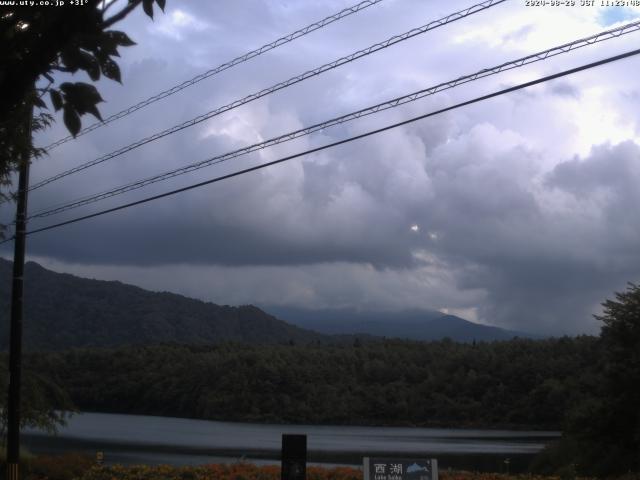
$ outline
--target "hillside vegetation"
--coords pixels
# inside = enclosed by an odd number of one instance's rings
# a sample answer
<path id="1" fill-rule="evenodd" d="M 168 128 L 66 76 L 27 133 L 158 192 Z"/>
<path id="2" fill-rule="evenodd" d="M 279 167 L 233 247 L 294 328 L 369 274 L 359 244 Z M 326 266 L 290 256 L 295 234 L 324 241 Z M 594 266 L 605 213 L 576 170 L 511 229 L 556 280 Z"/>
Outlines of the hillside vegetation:
<path id="1" fill-rule="evenodd" d="M 446 341 L 427 343 L 393 341 L 351 346 L 309 346 L 228 344 L 215 346 L 187 346 L 173 345 L 111 349 L 85 349 L 28 356 L 26 362 L 32 370 L 57 379 L 80 410 L 104 412 L 160 415 L 220 420 L 346 424 L 480 426 L 484 427 L 515 426 L 542 429 L 560 429 L 565 412 L 589 385 L 589 374 L 597 349 L 594 337 L 548 340 L 515 340 L 506 342 L 463 344 Z"/>
<path id="2" fill-rule="evenodd" d="M 91 280 L 53 272 L 29 261 L 25 268 L 25 306 L 24 339 L 26 348 L 34 350 L 55 350 L 81 346 L 109 347 L 113 346 L 154 344 L 168 342 L 207 344 L 231 341 L 250 343 L 282 343 L 291 341 L 306 343 L 326 339 L 325 336 L 285 323 L 254 306 L 222 306 L 170 293 L 151 292 L 137 287 L 113 281 Z M 0 315 L 8 319 L 11 272 L 11 263 L 0 258 Z M 0 346 L 8 347 L 9 322 L 0 322 Z"/>

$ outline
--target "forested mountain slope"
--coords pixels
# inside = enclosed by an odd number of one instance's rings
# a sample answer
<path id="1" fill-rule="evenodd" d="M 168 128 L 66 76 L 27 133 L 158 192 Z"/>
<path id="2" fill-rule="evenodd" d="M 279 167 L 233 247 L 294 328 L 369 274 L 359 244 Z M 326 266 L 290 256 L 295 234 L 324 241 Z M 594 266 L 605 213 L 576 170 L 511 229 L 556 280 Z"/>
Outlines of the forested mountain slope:
<path id="1" fill-rule="evenodd" d="M 236 307 L 218 305 L 166 292 L 153 292 L 119 282 L 94 280 L 50 271 L 33 262 L 27 262 L 25 269 L 25 309 L 24 336 L 27 349 L 62 349 L 74 347 L 145 345 L 162 343 L 207 344 L 229 341 L 249 343 L 351 343 L 357 334 L 361 340 L 375 340 L 372 336 L 405 338 L 413 340 L 439 340 L 447 337 L 462 342 L 505 340 L 525 334 L 473 323 L 454 316 L 434 311 L 410 311 L 391 313 L 348 310 L 309 310 L 271 306 L 266 311 L 251 305 Z M 11 280 L 11 262 L 0 258 L 0 315 L 8 320 Z M 7 348 L 9 321 L 0 322 L 0 348 Z M 276 312 L 274 317 L 266 312 Z"/>
<path id="2" fill-rule="evenodd" d="M 27 349 L 60 349 L 85 346 L 114 346 L 140 344 L 177 343 L 206 344 L 228 341 L 252 343 L 281 343 L 296 342 L 305 343 L 327 340 L 325 336 L 285 323 L 252 305 L 236 307 L 217 305 L 170 293 L 156 293 L 119 282 L 92 280 L 50 271 L 33 262 L 28 262 L 25 267 L 25 307 L 24 338 Z M 4 350 L 8 345 L 11 273 L 12 263 L 0 258 L 0 314 L 5 321 L 0 322 L 0 344 Z"/>

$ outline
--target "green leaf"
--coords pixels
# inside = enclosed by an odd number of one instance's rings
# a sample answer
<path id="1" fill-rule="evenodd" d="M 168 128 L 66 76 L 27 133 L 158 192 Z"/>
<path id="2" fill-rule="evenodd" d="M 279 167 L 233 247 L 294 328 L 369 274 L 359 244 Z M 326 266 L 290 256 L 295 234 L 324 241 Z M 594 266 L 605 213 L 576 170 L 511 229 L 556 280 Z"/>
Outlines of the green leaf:
<path id="1" fill-rule="evenodd" d="M 92 85 L 80 82 L 72 84 L 70 83 L 65 83 L 60 86 L 64 93 L 64 97 L 65 103 L 64 108 L 70 107 L 77 113 L 81 115 L 90 113 L 100 120 L 102 120 L 101 116 L 96 106 L 99 103 L 103 100 L 96 88 Z"/>
<path id="2" fill-rule="evenodd" d="M 46 109 L 47 107 L 47 106 L 43 100 L 38 96 L 36 96 L 33 102 L 35 104 L 33 105 L 37 107 Z"/>
<path id="3" fill-rule="evenodd" d="M 84 51 L 79 51 L 78 64 L 81 69 L 86 71 L 89 76 L 93 81 L 97 81 L 100 77 L 100 66 L 97 59 L 92 55 Z"/>
<path id="4" fill-rule="evenodd" d="M 71 134 L 75 137 L 79 132 L 81 127 L 81 123 L 80 118 L 78 114 L 69 104 L 65 104 L 63 118 L 65 125 Z"/>
<path id="5" fill-rule="evenodd" d="M 112 40 L 116 44 L 120 46 L 132 46 L 137 44 L 132 40 L 130 38 L 126 33 L 119 31 L 108 31 L 103 34 Z"/>
<path id="6" fill-rule="evenodd" d="M 63 106 L 63 102 L 62 97 L 59 91 L 54 89 L 50 90 L 50 95 L 51 101 L 54 107 L 55 111 L 59 111 Z"/>
<path id="7" fill-rule="evenodd" d="M 88 111 L 86 112 L 91 114 L 99 120 L 101 121 L 103 120 L 100 113 L 95 104 L 88 106 L 87 110 Z"/>
<path id="8" fill-rule="evenodd" d="M 94 53 L 98 50 L 99 45 L 99 41 L 103 34 L 80 34 L 77 36 L 77 40 L 79 47 Z"/>
<path id="9" fill-rule="evenodd" d="M 146 14 L 151 18 L 153 18 L 153 1 L 155 0 L 143 0 L 142 5 L 143 3 L 143 9 Z"/>
<path id="10" fill-rule="evenodd" d="M 156 2 L 162 11 L 164 12 L 166 1 L 167 0 L 156 0 Z"/>
<path id="11" fill-rule="evenodd" d="M 99 57 L 102 61 L 110 56 L 119 56 L 117 49 L 119 45 L 116 39 L 110 35 L 101 35 L 99 41 Z"/>
<path id="12" fill-rule="evenodd" d="M 102 61 L 101 66 L 102 72 L 104 75 L 106 77 L 121 83 L 121 77 L 120 70 L 117 64 L 110 58 L 107 58 Z"/>
<path id="13" fill-rule="evenodd" d="M 74 84 L 75 90 L 77 94 L 84 102 L 92 104 L 96 104 L 104 101 L 98 91 L 94 85 L 79 82 Z"/>
<path id="14" fill-rule="evenodd" d="M 80 63 L 79 54 L 79 49 L 71 47 L 65 49 L 61 51 L 60 55 L 63 63 L 73 74 L 79 69 L 79 61 Z"/>
<path id="15" fill-rule="evenodd" d="M 68 92 L 73 90 L 75 84 L 67 82 L 65 82 L 60 85 L 60 89 L 63 93 L 67 94 Z"/>

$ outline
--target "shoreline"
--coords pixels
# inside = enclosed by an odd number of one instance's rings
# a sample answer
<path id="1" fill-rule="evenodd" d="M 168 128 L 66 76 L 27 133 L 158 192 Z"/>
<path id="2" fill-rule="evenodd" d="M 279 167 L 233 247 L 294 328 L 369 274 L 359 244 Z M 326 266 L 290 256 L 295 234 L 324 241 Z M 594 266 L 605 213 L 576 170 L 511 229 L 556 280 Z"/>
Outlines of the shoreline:
<path id="1" fill-rule="evenodd" d="M 85 410 L 74 412 L 66 412 L 72 417 L 86 414 L 105 415 L 117 415 L 154 418 L 209 422 L 219 424 L 242 425 L 283 426 L 303 427 L 352 428 L 396 428 L 417 429 L 440 430 L 466 432 L 481 431 L 522 433 L 528 436 L 538 436 L 551 439 L 561 437 L 562 431 L 549 428 L 518 424 L 500 424 L 496 425 L 472 424 L 457 424 L 433 423 L 416 424 L 404 423 L 324 423 L 279 421 L 274 419 L 223 419 L 192 417 L 179 417 L 175 416 L 145 413 L 136 413 L 117 411 L 100 411 Z M 513 435 L 503 437 L 508 439 Z M 467 436 L 464 438 L 473 438 Z"/>

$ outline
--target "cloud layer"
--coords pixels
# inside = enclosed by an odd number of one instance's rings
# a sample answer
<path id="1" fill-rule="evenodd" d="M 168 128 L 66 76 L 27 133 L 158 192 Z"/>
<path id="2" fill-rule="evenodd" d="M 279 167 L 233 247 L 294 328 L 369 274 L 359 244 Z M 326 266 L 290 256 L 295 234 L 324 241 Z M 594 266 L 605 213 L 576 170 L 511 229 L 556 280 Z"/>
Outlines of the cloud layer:
<path id="1" fill-rule="evenodd" d="M 350 306 L 384 309 L 436 308 L 463 313 L 469 319 L 516 329 L 555 334 L 593 332 L 599 303 L 640 275 L 638 196 L 640 175 L 639 94 L 633 75 L 639 60 L 631 59 L 462 109 L 205 188 L 30 237 L 27 246 L 33 256 L 54 269 L 136 283 L 149 288 L 170 290 L 222 303 L 286 304 L 311 307 Z M 600 8 L 530 9 L 515 1 L 434 31 L 242 107 L 109 162 L 32 193 L 32 211 L 215 155 L 465 74 L 600 31 L 639 13 L 632 10 L 616 14 Z M 32 183 L 211 109 L 470 4 L 387 0 L 378 5 L 219 75 L 117 123 L 63 145 L 33 167 Z M 251 2 L 172 4 L 152 24 L 138 12 L 121 25 L 140 44 L 123 54 L 124 87 L 101 82 L 106 115 L 346 6 L 345 2 Z M 376 115 L 77 211 L 54 218 L 60 220 L 140 198 L 328 143 L 523 81 L 627 50 L 631 35 L 482 80 L 397 109 Z M 59 124 L 37 140 L 43 145 L 65 134 Z M 1 219 L 10 219 L 10 210 L 4 207 Z M 39 219 L 32 227 L 49 224 Z"/>

